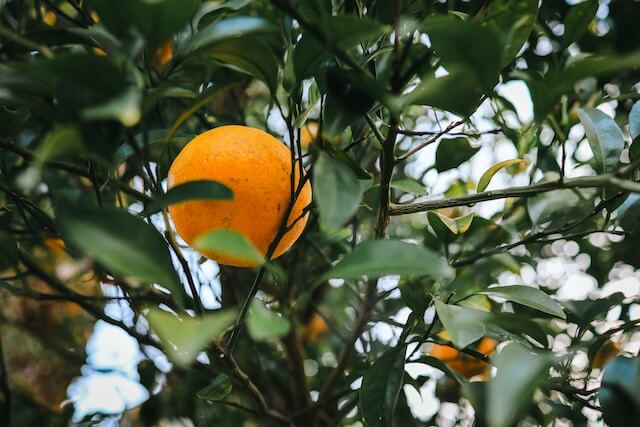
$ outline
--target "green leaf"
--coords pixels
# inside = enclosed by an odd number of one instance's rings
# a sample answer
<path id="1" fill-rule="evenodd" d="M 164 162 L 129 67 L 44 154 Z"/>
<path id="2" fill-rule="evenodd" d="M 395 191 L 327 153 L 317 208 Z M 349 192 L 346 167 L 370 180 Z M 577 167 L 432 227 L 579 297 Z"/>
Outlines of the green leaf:
<path id="1" fill-rule="evenodd" d="M 485 22 L 487 27 L 499 35 L 500 44 L 502 48 L 501 65 L 503 67 L 509 64 L 516 56 L 529 37 L 530 34 L 536 23 L 538 11 L 538 0 L 495 0 L 490 2 L 487 8 L 486 13 L 487 18 Z"/>
<path id="2" fill-rule="evenodd" d="M 454 379 L 461 384 L 465 382 L 464 378 L 457 372 L 449 367 L 446 363 L 432 356 L 424 355 L 419 358 L 415 360 L 411 360 L 411 363 L 423 363 L 429 365 L 438 369 L 444 373 L 449 377 Z"/>
<path id="3" fill-rule="evenodd" d="M 536 225 L 541 225 L 549 222 L 554 223 L 558 223 L 572 216 L 576 212 L 593 204 L 590 200 L 583 200 L 577 191 L 569 189 L 564 190 L 558 190 L 545 193 L 527 199 L 527 210 L 532 223 Z"/>
<path id="4" fill-rule="evenodd" d="M 436 150 L 435 161 L 435 167 L 438 172 L 442 172 L 456 168 L 471 158 L 479 151 L 480 147 L 474 147 L 470 144 L 468 139 L 463 137 L 441 139 Z"/>
<path id="5" fill-rule="evenodd" d="M 202 180 L 198 180 L 184 183 L 171 188 L 165 193 L 150 202 L 141 215 L 147 216 L 157 212 L 171 205 L 180 203 L 191 200 L 229 200 L 233 199 L 233 193 L 228 187 L 216 181 Z"/>
<path id="6" fill-rule="evenodd" d="M 320 153 L 313 170 L 313 194 L 319 213 L 321 228 L 327 231 L 331 231 L 340 227 L 351 218 L 358 208 L 361 202 L 363 193 L 365 189 L 363 181 L 358 179 L 353 170 L 343 163 L 336 160 L 324 153 Z"/>
<path id="7" fill-rule="evenodd" d="M 401 191 L 405 193 L 420 195 L 427 195 L 428 193 L 424 185 L 414 180 L 410 179 L 401 179 L 390 182 L 390 187 Z"/>
<path id="8" fill-rule="evenodd" d="M 640 101 L 636 101 L 633 105 L 629 115 L 629 132 L 631 137 L 634 142 L 639 135 L 640 137 Z"/>
<path id="9" fill-rule="evenodd" d="M 386 352 L 379 358 L 373 364 L 365 373 L 360 392 L 360 406 L 363 418 L 368 427 L 383 427 L 392 426 L 397 402 L 403 384 L 405 347 L 401 345 Z"/>
<path id="10" fill-rule="evenodd" d="M 446 304 L 439 300 L 435 300 L 435 307 L 438 315 L 445 329 L 451 338 L 456 347 L 463 348 L 478 340 L 484 336 L 486 332 L 484 322 L 486 321 L 488 314 L 482 311 L 459 306 Z"/>
<path id="11" fill-rule="evenodd" d="M 218 254 L 239 259 L 244 260 L 253 264 L 262 264 L 265 258 L 249 239 L 234 230 L 228 229 L 215 229 L 196 237 L 193 243 L 194 248 L 200 251 L 207 252 L 214 252 Z"/>
<path id="12" fill-rule="evenodd" d="M 216 44 L 245 36 L 252 35 L 275 33 L 277 29 L 270 22 L 263 18 L 252 16 L 234 16 L 217 21 L 202 29 L 176 49 L 176 57 L 184 57 L 215 46 Z"/>
<path id="13" fill-rule="evenodd" d="M 449 74 L 438 78 L 432 75 L 422 78 L 420 82 L 413 91 L 401 97 L 401 102 L 403 106 L 418 105 L 426 105 L 442 109 L 466 117 L 470 116 L 477 108 L 479 104 L 483 93 L 481 89 L 476 75 L 466 68 L 460 67 L 448 69 Z"/>
<path id="14" fill-rule="evenodd" d="M 427 211 L 427 216 L 429 224 L 432 228 L 439 239 L 448 243 L 452 241 L 454 237 L 458 234 L 458 230 L 457 223 L 452 219 L 441 214 L 436 211 Z"/>
<path id="15" fill-rule="evenodd" d="M 186 367 L 194 361 L 200 352 L 204 350 L 209 342 L 219 337 L 228 327 L 232 325 L 236 317 L 236 312 L 232 310 L 227 310 L 205 315 L 199 318 L 186 317 L 180 318 L 171 313 L 156 308 L 152 308 L 148 313 L 147 318 L 152 329 L 158 336 L 164 345 L 170 360 L 178 365 Z"/>
<path id="16" fill-rule="evenodd" d="M 584 56 L 574 60 L 563 68 L 552 69 L 543 77 L 533 73 L 521 76 L 527 81 L 534 104 L 535 117 L 539 122 L 544 120 L 553 106 L 563 94 L 572 93 L 577 82 L 588 77 L 599 77 L 640 66 L 640 53 L 635 53 L 623 57 L 607 56 Z"/>
<path id="17" fill-rule="evenodd" d="M 130 87 L 118 96 L 98 105 L 86 108 L 82 112 L 82 117 L 88 120 L 104 120 L 115 119 L 125 126 L 130 127 L 137 125 L 142 116 L 141 101 L 142 103 L 142 95 L 138 89 Z"/>
<path id="18" fill-rule="evenodd" d="M 626 232 L 634 232 L 640 224 L 640 194 L 633 193 L 629 195 L 623 203 L 617 209 L 618 216 L 617 218 L 619 223 Z"/>
<path id="19" fill-rule="evenodd" d="M 156 282 L 181 295 L 182 286 L 175 271 L 172 266 L 167 244 L 154 226 L 124 210 L 113 208 L 94 208 L 75 206 L 68 206 L 56 212 L 58 220 L 64 239 L 106 267 L 111 273 L 128 279 L 133 286 L 141 282 L 151 284 Z"/>
<path id="20" fill-rule="evenodd" d="M 631 358 L 622 356 L 619 356 L 607 364 L 603 374 L 602 385 L 598 393 L 598 397 L 602 405 L 605 422 L 612 427 L 620 427 L 628 425 L 630 419 L 637 420 L 640 415 L 640 357 Z"/>
<path id="21" fill-rule="evenodd" d="M 321 280 L 326 280 L 330 278 L 359 279 L 365 275 L 372 278 L 390 275 L 415 276 L 428 276 L 438 280 L 448 279 L 454 275 L 454 271 L 447 263 L 445 259 L 426 248 L 397 240 L 370 240 L 359 245 L 351 252 L 346 255 L 340 262 L 322 276 Z"/>
<path id="22" fill-rule="evenodd" d="M 100 15 L 100 24 L 103 24 L 119 37 L 127 37 L 139 32 L 151 47 L 157 46 L 186 26 L 200 6 L 200 0 L 90 0 L 90 6 Z"/>
<path id="23" fill-rule="evenodd" d="M 587 30 L 589 25 L 594 19 L 599 6 L 598 0 L 586 0 L 571 7 L 564 20 L 564 33 L 562 40 L 561 48 L 564 49 L 572 43 L 579 40 Z"/>
<path id="24" fill-rule="evenodd" d="M 291 325 L 288 319 L 268 309 L 260 299 L 254 299 L 251 304 L 247 318 L 247 329 L 251 337 L 256 341 L 264 341 L 282 338 L 290 332 Z"/>
<path id="25" fill-rule="evenodd" d="M 472 70 L 483 91 L 488 92 L 492 90 L 498 81 L 501 52 L 497 36 L 490 30 L 472 21 L 465 21 L 449 16 L 435 16 L 427 19 L 423 24 L 423 30 L 428 33 L 435 53 L 440 57 L 444 66 L 450 71 L 458 68 Z"/>
<path id="26" fill-rule="evenodd" d="M 321 20 L 322 31 L 326 38 L 328 43 L 342 50 L 347 50 L 362 42 L 378 38 L 386 31 L 386 27 L 369 19 L 346 15 L 328 16 Z M 296 78 L 299 82 L 317 71 L 321 64 L 330 58 L 330 52 L 319 40 L 306 31 L 301 40 L 297 43 L 293 52 L 294 68 Z"/>
<path id="27" fill-rule="evenodd" d="M 54 127 L 51 131 L 49 131 L 41 143 L 35 153 L 35 160 L 37 164 L 42 165 L 49 161 L 57 160 L 71 154 L 76 154 L 83 149 L 82 137 L 80 133 L 75 127 L 63 125 Z"/>
<path id="28" fill-rule="evenodd" d="M 614 120 L 600 110 L 590 108 L 578 110 L 578 115 L 585 130 L 588 142 L 594 155 L 596 165 L 595 169 L 599 174 L 611 173 L 616 170 L 620 163 L 620 157 L 621 153 L 624 148 L 624 135 Z"/>
<path id="29" fill-rule="evenodd" d="M 147 147 L 149 148 L 151 157 L 156 158 L 161 156 L 167 148 L 169 141 L 175 147 L 176 151 L 180 151 L 185 145 L 193 139 L 197 135 L 176 135 L 169 139 L 170 135 L 168 130 L 162 129 L 155 129 L 148 132 L 148 136 Z M 113 165 L 119 165 L 135 155 L 135 151 L 129 142 L 120 146 L 114 155 Z M 134 139 L 137 146 L 143 153 L 144 145 L 145 136 L 143 132 L 135 135 Z"/>
<path id="30" fill-rule="evenodd" d="M 203 54 L 216 60 L 229 68 L 249 74 L 263 81 L 274 95 L 277 86 L 278 74 L 278 63 L 270 47 L 261 39 L 254 37 L 243 37 L 245 38 L 230 39 L 226 41 L 218 43 L 211 47 L 203 51 Z"/>
<path id="31" fill-rule="evenodd" d="M 230 394 L 232 390 L 232 385 L 231 380 L 229 376 L 225 374 L 220 374 L 214 378 L 214 380 L 208 386 L 202 389 L 197 392 L 197 397 L 201 399 L 213 402 L 222 400 Z"/>
<path id="32" fill-rule="evenodd" d="M 502 169 L 512 165 L 526 165 L 529 163 L 525 160 L 521 159 L 512 159 L 499 162 L 492 166 L 484 172 L 478 182 L 477 188 L 477 192 L 481 192 L 485 190 L 488 186 L 490 184 L 491 180 L 496 173 Z"/>
<path id="33" fill-rule="evenodd" d="M 479 293 L 484 295 L 501 297 L 506 299 L 557 317 L 566 319 L 566 316 L 561 306 L 541 290 L 528 286 L 512 285 L 514 286 L 506 286 L 492 287 Z"/>
<path id="34" fill-rule="evenodd" d="M 514 425 L 523 411 L 527 409 L 531 403 L 534 391 L 549 377 L 548 373 L 551 363 L 551 359 L 547 354 L 533 353 L 519 344 L 510 343 L 499 352 L 492 360 L 497 369 L 497 375 L 488 385 L 488 406 L 487 411 L 488 425 L 495 427 L 508 427 Z"/>
<path id="35" fill-rule="evenodd" d="M 454 218 L 457 228 L 457 234 L 464 234 L 470 227 L 472 223 L 474 216 L 473 212 L 468 214 Z"/>

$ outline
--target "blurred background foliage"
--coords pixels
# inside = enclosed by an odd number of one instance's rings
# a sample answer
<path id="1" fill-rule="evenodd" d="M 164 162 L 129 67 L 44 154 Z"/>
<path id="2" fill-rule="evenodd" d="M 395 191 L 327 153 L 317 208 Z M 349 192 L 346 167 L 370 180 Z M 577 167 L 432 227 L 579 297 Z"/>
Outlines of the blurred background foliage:
<path id="1" fill-rule="evenodd" d="M 0 0 L 0 424 L 9 426 L 114 425 L 366 425 L 370 426 L 455 425 L 629 425 L 640 418 L 640 273 L 639 134 L 640 2 L 631 0 L 225 0 Z M 218 266 L 175 239 L 165 208 L 171 201 L 220 197 L 200 187 L 166 197 L 166 173 L 177 153 L 196 134 L 229 123 L 263 128 L 288 144 L 313 179 L 314 201 L 306 231 L 288 254 L 253 270 Z M 231 327 L 255 280 L 259 290 L 244 323 Z M 241 332 L 236 346 L 227 344 L 231 329 Z"/>

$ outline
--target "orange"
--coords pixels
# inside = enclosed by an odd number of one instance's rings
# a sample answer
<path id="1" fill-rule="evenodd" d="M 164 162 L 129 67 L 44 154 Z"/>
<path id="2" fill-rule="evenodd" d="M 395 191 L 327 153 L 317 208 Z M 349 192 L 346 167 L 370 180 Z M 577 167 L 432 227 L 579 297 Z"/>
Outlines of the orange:
<path id="1" fill-rule="evenodd" d="M 216 128 L 200 134 L 186 145 L 171 165 L 168 176 L 168 188 L 193 180 L 215 180 L 227 186 L 233 191 L 233 200 L 207 201 L 188 201 L 170 206 L 169 211 L 179 235 L 189 244 L 198 236 L 213 229 L 230 229 L 246 237 L 264 254 L 276 235 L 290 200 L 291 152 L 283 143 L 262 130 L 244 126 L 231 125 Z M 288 250 L 302 233 L 308 218 L 307 213 L 282 237 L 271 258 L 276 258 Z M 300 193 L 287 220 L 289 225 L 301 216 L 304 208 L 312 201 L 311 183 L 307 182 Z M 253 266 L 249 261 L 205 251 L 204 255 L 222 264 L 236 266 Z M 295 172 L 296 187 L 299 178 Z"/>
<path id="2" fill-rule="evenodd" d="M 430 355 L 442 361 L 450 368 L 458 372 L 464 377 L 468 379 L 485 373 L 489 367 L 487 363 L 472 356 L 462 353 L 456 349 L 449 346 L 434 344 L 431 350 Z M 477 346 L 476 351 L 486 355 L 492 354 L 498 344 L 495 340 L 488 338 L 483 338 Z"/>
<path id="3" fill-rule="evenodd" d="M 601 369 L 609 361 L 618 354 L 620 353 L 621 348 L 619 344 L 611 340 L 607 340 L 598 350 L 595 355 L 590 366 L 595 369 Z"/>
<path id="4" fill-rule="evenodd" d="M 306 148 L 317 138 L 318 132 L 318 124 L 314 122 L 310 122 L 300 129 L 300 143 L 302 148 Z"/>
<path id="5" fill-rule="evenodd" d="M 307 326 L 306 335 L 307 339 L 312 342 L 316 341 L 323 335 L 328 331 L 328 326 L 326 322 L 322 316 L 316 313 L 314 313 L 309 322 Z"/>
<path id="6" fill-rule="evenodd" d="M 169 62 L 173 57 L 172 39 L 168 39 L 157 49 L 153 57 L 151 64 L 153 69 L 157 69 Z"/>

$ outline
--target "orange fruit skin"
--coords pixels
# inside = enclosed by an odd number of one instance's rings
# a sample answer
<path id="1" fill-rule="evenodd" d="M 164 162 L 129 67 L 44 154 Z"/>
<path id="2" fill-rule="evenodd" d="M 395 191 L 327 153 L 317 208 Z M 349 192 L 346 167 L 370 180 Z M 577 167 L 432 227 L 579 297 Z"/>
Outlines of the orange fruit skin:
<path id="1" fill-rule="evenodd" d="M 264 255 L 276 235 L 290 200 L 291 152 L 283 143 L 262 130 L 245 126 L 230 125 L 216 128 L 200 134 L 186 145 L 171 165 L 168 176 L 168 188 L 193 180 L 215 180 L 229 187 L 233 193 L 233 200 L 207 201 L 192 200 L 170 206 L 169 211 L 178 233 L 190 246 L 196 237 L 213 229 L 230 229 L 247 237 Z M 282 237 L 271 258 L 275 259 L 289 249 L 302 233 L 308 218 L 308 213 Z M 301 216 L 303 209 L 312 201 L 311 183 L 306 182 L 295 203 L 287 221 L 288 225 Z M 256 265 L 248 261 L 212 252 L 203 252 L 204 255 L 222 264 L 243 267 Z M 294 170 L 296 187 L 299 180 L 297 166 Z"/>
<path id="2" fill-rule="evenodd" d="M 429 354 L 445 363 L 448 367 L 457 372 L 467 379 L 484 374 L 489 366 L 484 362 L 476 358 L 464 354 L 454 348 L 442 345 L 434 344 Z M 486 355 L 492 354 L 498 344 L 495 340 L 488 338 L 483 338 L 475 349 L 479 352 Z"/>

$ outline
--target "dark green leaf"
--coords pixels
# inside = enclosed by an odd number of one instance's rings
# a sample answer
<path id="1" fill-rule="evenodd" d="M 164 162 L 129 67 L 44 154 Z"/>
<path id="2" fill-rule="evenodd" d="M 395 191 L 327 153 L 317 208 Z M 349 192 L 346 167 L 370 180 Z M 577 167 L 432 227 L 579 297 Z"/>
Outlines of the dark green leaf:
<path id="1" fill-rule="evenodd" d="M 486 12 L 486 26 L 499 35 L 500 43 L 502 47 L 501 66 L 505 66 L 511 62 L 516 56 L 528 38 L 535 25 L 538 12 L 538 0 L 494 0 L 489 3 Z"/>
<path id="2" fill-rule="evenodd" d="M 166 193 L 153 200 L 145 209 L 142 215 L 146 216 L 157 212 L 171 205 L 176 204 L 190 200 L 229 200 L 233 199 L 233 192 L 226 186 L 216 181 L 200 180 L 194 181 L 186 182 L 169 189 Z"/>
<path id="3" fill-rule="evenodd" d="M 232 324 L 236 317 L 236 313 L 232 310 L 227 310 L 205 315 L 199 318 L 186 317 L 180 318 L 171 313 L 154 308 L 148 313 L 147 318 L 151 327 L 163 343 L 171 361 L 181 366 L 188 366 L 194 361 L 200 352 L 204 350 L 208 343 L 217 338 Z"/>
<path id="4" fill-rule="evenodd" d="M 36 162 L 41 165 L 49 161 L 57 160 L 71 154 L 76 154 L 83 149 L 82 137 L 80 133 L 75 127 L 69 126 L 58 126 L 48 132 L 36 151 L 35 156 Z"/>
<path id="5" fill-rule="evenodd" d="M 589 25 L 594 19 L 599 6 L 598 0 L 586 0 L 570 8 L 564 20 L 564 24 L 565 30 L 562 39 L 562 48 L 564 49 L 572 43 L 579 40 L 587 30 Z"/>
<path id="6" fill-rule="evenodd" d="M 208 386 L 198 391 L 197 396 L 203 400 L 212 401 L 218 401 L 223 399 L 231 393 L 232 389 L 232 385 L 231 380 L 228 375 L 224 374 L 219 374 Z"/>
<path id="7" fill-rule="evenodd" d="M 18 251 L 17 247 L 16 242 L 10 234 L 0 230 L 0 271 L 4 271 L 17 265 L 18 259 Z"/>
<path id="8" fill-rule="evenodd" d="M 237 232 L 230 229 L 215 229 L 196 237 L 193 243 L 194 248 L 200 251 L 211 252 L 226 256 L 240 259 L 255 264 L 263 264 L 264 257 L 251 241 Z"/>
<path id="9" fill-rule="evenodd" d="M 364 375 L 360 395 L 360 403 L 363 419 L 369 427 L 385 427 L 392 426 L 396 406 L 403 382 L 405 347 L 401 345 L 384 353 L 369 369 Z"/>
<path id="10" fill-rule="evenodd" d="M 630 419 L 636 420 L 640 414 L 640 357 L 631 358 L 622 356 L 618 356 L 607 365 L 604 371 L 602 382 L 602 386 L 598 394 L 603 409 L 605 421 L 613 427 L 624 426 L 628 425 Z M 620 417 L 618 411 L 622 411 L 623 417 Z"/>
<path id="11" fill-rule="evenodd" d="M 506 286 L 492 287 L 479 293 L 484 295 L 501 297 L 506 299 L 563 319 L 566 319 L 566 315 L 558 303 L 551 299 L 547 294 L 540 290 L 529 286 L 521 286 L 516 285 L 512 286 Z"/>
<path id="12" fill-rule="evenodd" d="M 440 57 L 444 66 L 451 72 L 455 69 L 463 69 L 472 70 L 483 91 L 487 92 L 492 90 L 497 83 L 500 66 L 501 51 L 497 37 L 491 30 L 471 21 L 465 21 L 452 17 L 437 16 L 428 18 L 423 25 L 423 30 L 428 33 L 435 53 Z"/>
<path id="13" fill-rule="evenodd" d="M 445 138 L 441 139 L 436 150 L 436 155 L 435 166 L 438 172 L 442 172 L 456 168 L 467 161 L 477 153 L 480 147 L 474 147 L 470 144 L 468 139 L 463 137 L 459 137 L 449 139 Z"/>
<path id="14" fill-rule="evenodd" d="M 395 180 L 390 183 L 390 187 L 401 191 L 405 193 L 420 195 L 427 195 L 427 191 L 423 184 L 411 179 L 402 179 L 400 180 Z"/>
<path id="15" fill-rule="evenodd" d="M 336 265 L 322 276 L 322 281 L 331 278 L 358 279 L 365 275 L 372 278 L 390 275 L 417 276 L 428 276 L 438 280 L 446 279 L 452 277 L 454 273 L 452 268 L 447 264 L 446 260 L 433 252 L 423 247 L 396 240 L 371 240 L 358 245 L 352 252 L 348 254 Z"/>
<path id="16" fill-rule="evenodd" d="M 358 179 L 353 171 L 346 165 L 332 158 L 325 153 L 321 153 L 313 169 L 313 187 L 314 197 L 318 209 L 322 228 L 328 231 L 334 230 L 340 227 L 351 218 L 358 208 L 362 199 L 362 194 L 365 189 L 363 181 Z"/>
<path id="17" fill-rule="evenodd" d="M 179 294 L 182 288 L 177 275 L 172 266 L 167 245 L 163 238 L 151 224 L 120 209 L 110 208 L 103 209 L 74 206 L 56 212 L 57 221 L 61 228 L 64 239 L 102 264 L 112 273 L 129 279 L 133 285 L 143 282 L 149 284 L 158 283 Z"/>
<path id="18" fill-rule="evenodd" d="M 200 6 L 200 0 L 91 0 L 90 5 L 98 14 L 100 18 L 100 23 L 104 25 L 115 34 L 121 37 L 130 36 L 138 31 L 152 48 L 159 45 L 186 26 Z"/>
<path id="19" fill-rule="evenodd" d="M 548 370 L 551 364 L 551 359 L 547 354 L 533 353 L 520 345 L 512 342 L 504 348 L 492 359 L 497 369 L 497 375 L 488 385 L 488 405 L 487 412 L 488 424 L 493 427 L 508 427 L 513 425 L 524 410 L 530 405 L 535 389 L 548 378 Z"/>
<path id="20" fill-rule="evenodd" d="M 617 208 L 618 217 L 618 221 L 625 231 L 630 232 L 634 232 L 640 224 L 640 194 L 633 193 L 629 195 L 625 201 Z"/>
<path id="21" fill-rule="evenodd" d="M 443 215 L 442 215 L 435 211 L 427 211 L 427 216 L 429 224 L 435 233 L 438 238 L 442 241 L 448 243 L 452 241 L 454 237 L 458 234 L 458 228 L 456 222 L 452 219 Z"/>
<path id="22" fill-rule="evenodd" d="M 488 314 L 484 312 L 477 310 L 459 306 L 446 304 L 439 300 L 435 300 L 435 307 L 439 317 L 445 329 L 451 338 L 456 347 L 463 348 L 483 337 L 486 331 L 484 323 L 486 321 Z"/>
<path id="23" fill-rule="evenodd" d="M 281 338 L 287 335 L 290 331 L 291 325 L 288 319 L 268 309 L 261 300 L 254 299 L 251 304 L 247 318 L 247 329 L 251 337 L 257 341 L 264 341 Z"/>
<path id="24" fill-rule="evenodd" d="M 624 135 L 613 119 L 601 111 L 596 109 L 580 109 L 578 114 L 586 133 L 587 138 L 595 159 L 596 167 L 596 171 L 601 174 L 614 172 L 619 165 L 621 152 L 624 148 Z"/>

